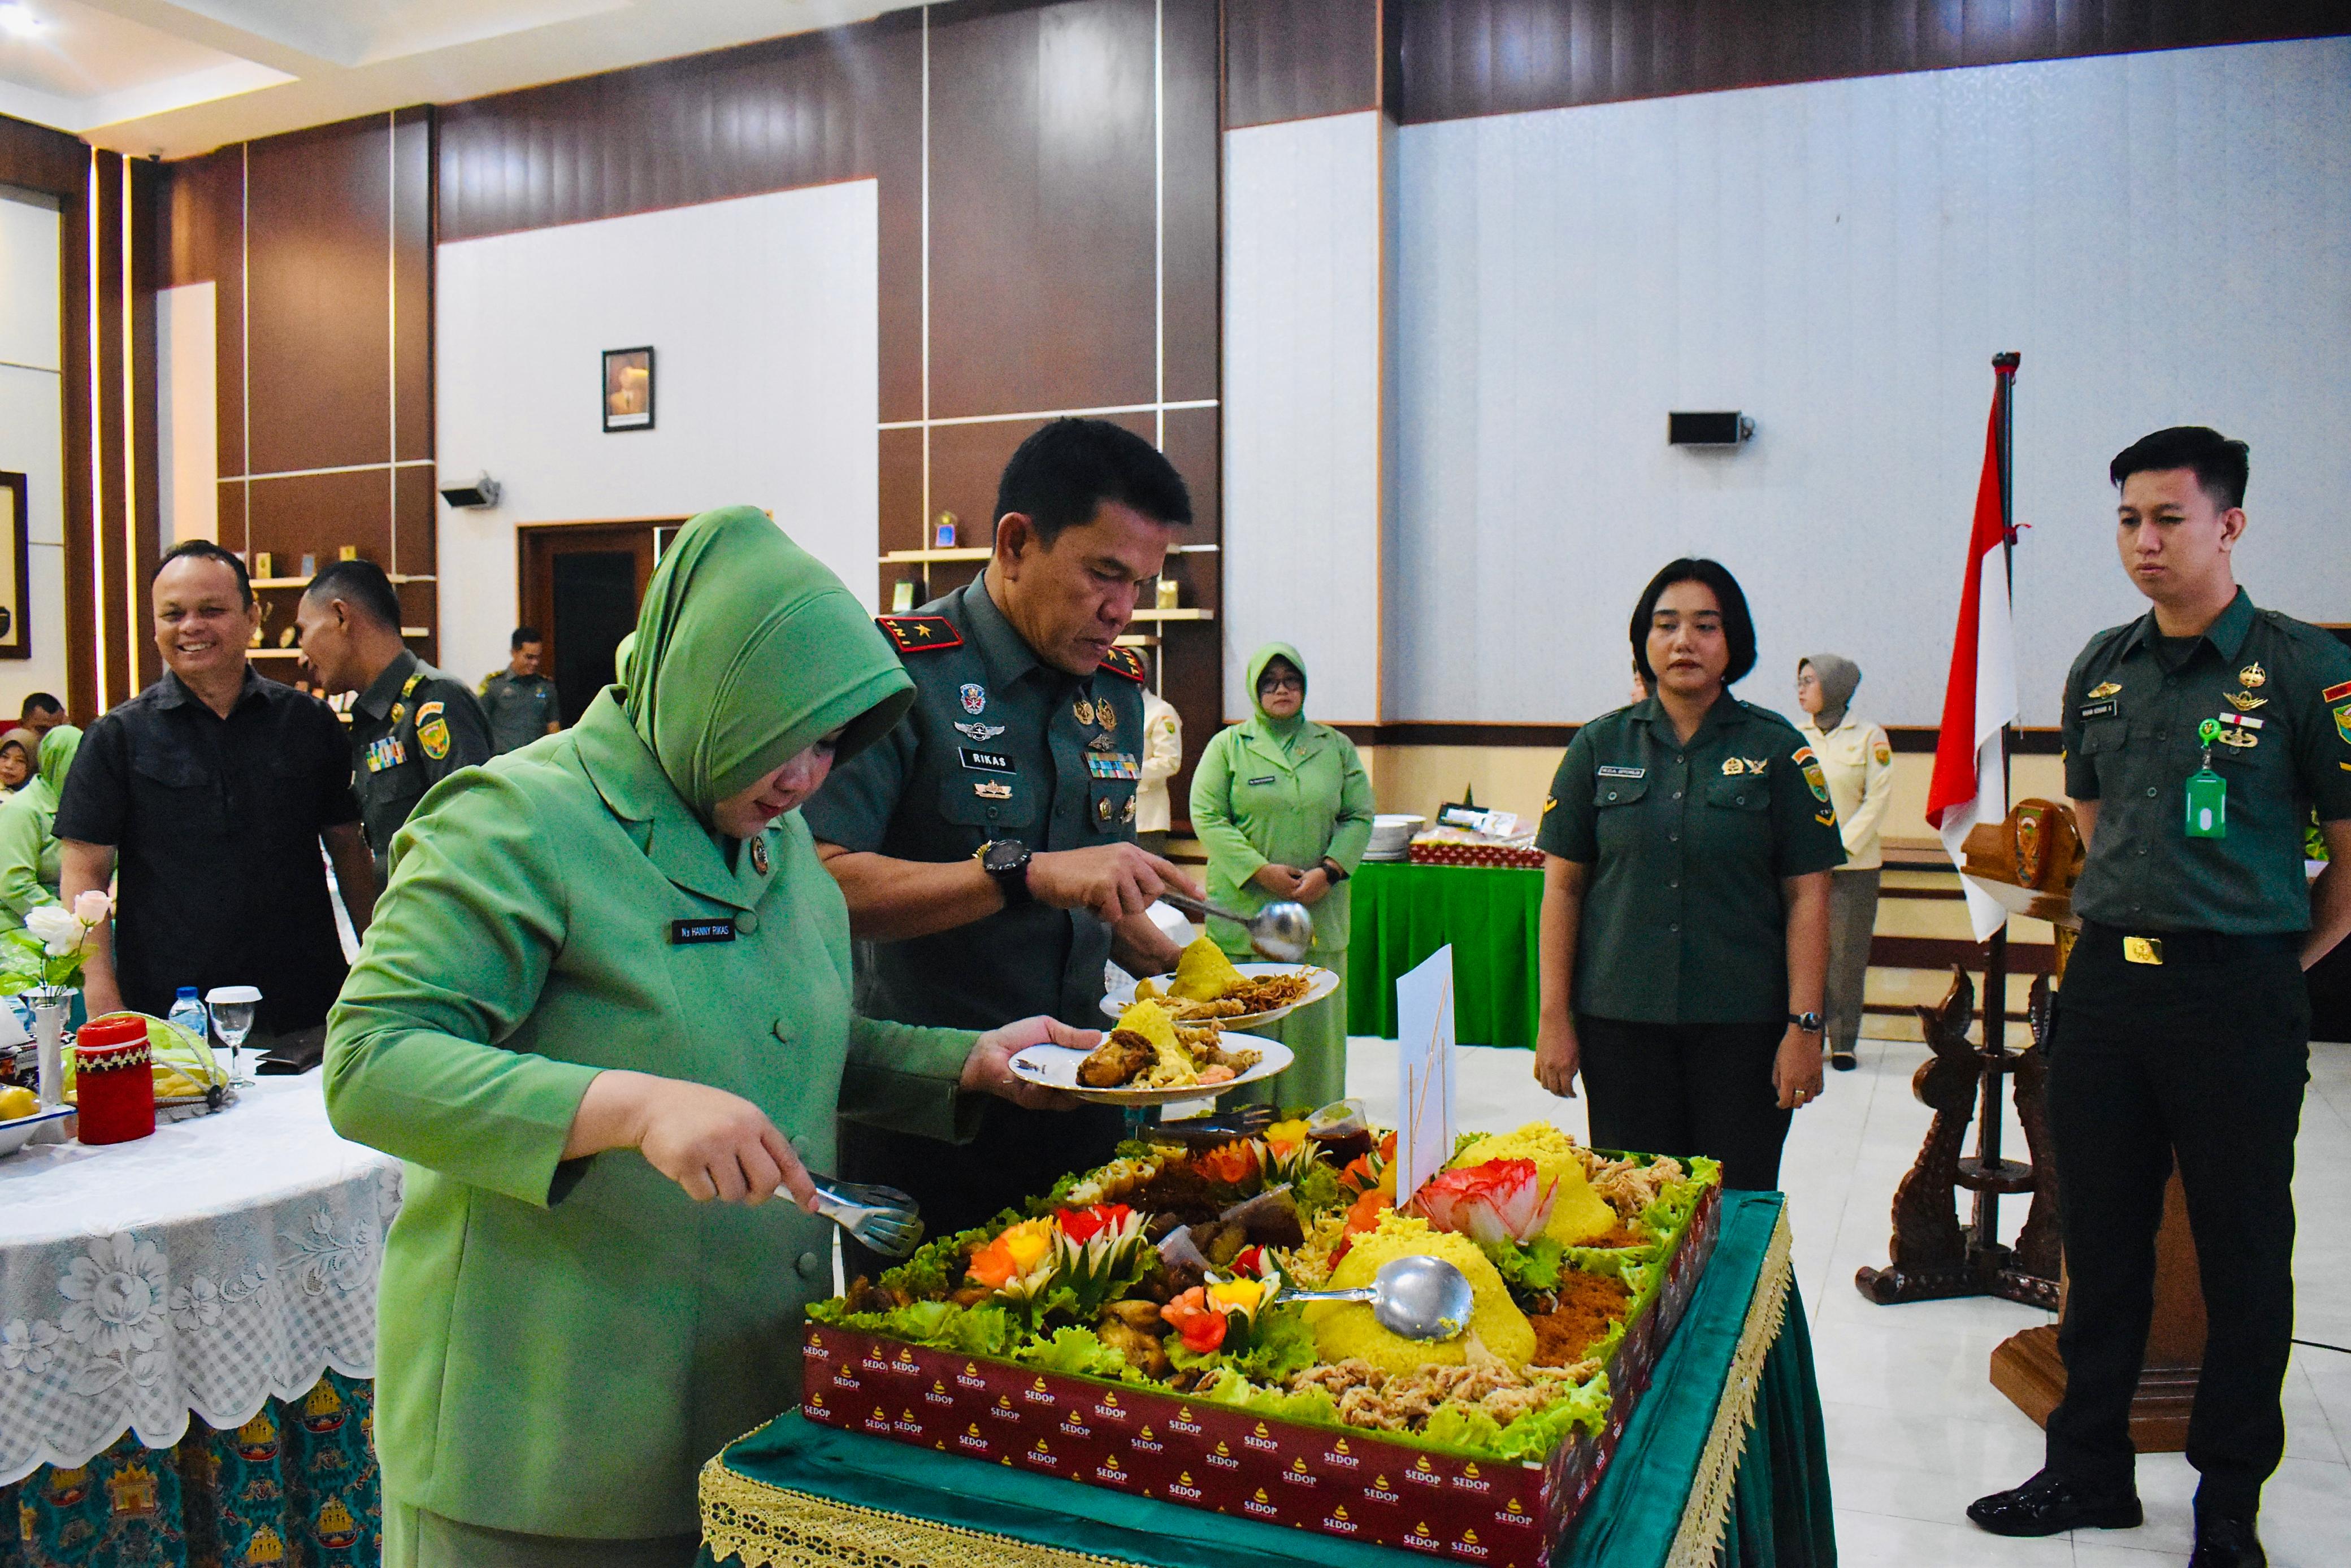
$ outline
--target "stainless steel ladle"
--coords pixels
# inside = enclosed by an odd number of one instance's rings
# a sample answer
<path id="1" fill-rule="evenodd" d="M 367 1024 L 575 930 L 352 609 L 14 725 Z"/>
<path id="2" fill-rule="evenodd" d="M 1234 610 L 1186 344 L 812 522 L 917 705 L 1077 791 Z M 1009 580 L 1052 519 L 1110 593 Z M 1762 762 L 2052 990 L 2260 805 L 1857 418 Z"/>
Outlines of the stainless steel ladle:
<path id="1" fill-rule="evenodd" d="M 1293 1302 L 1368 1302 L 1378 1323 L 1398 1336 L 1417 1341 L 1450 1341 L 1468 1330 L 1475 1303 L 1470 1281 L 1457 1267 L 1440 1259 L 1417 1255 L 1395 1258 L 1379 1268 L 1372 1285 L 1341 1290 L 1287 1291 L 1280 1299 Z"/>
<path id="2" fill-rule="evenodd" d="M 1270 904 L 1254 915 L 1244 915 L 1174 891 L 1162 891 L 1160 900 L 1196 918 L 1212 915 L 1239 925 L 1249 932 L 1253 949 L 1270 961 L 1293 964 L 1301 960 L 1312 944 L 1314 930 L 1311 915 L 1304 905 L 1291 901 Z"/>

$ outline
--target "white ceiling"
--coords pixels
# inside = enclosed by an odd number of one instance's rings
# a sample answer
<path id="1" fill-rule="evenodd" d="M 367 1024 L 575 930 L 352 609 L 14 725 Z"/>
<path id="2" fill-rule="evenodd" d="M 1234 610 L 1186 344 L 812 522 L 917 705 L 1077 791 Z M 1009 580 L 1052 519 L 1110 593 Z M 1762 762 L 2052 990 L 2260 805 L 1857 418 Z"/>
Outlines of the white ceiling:
<path id="1" fill-rule="evenodd" d="M 112 151 L 180 158 L 230 142 L 419 103 L 453 101 L 866 18 L 893 7 L 893 0 L 0 0 L 0 113 L 48 125 Z M 27 37 L 6 26 L 11 9 L 30 14 L 39 24 Z"/>

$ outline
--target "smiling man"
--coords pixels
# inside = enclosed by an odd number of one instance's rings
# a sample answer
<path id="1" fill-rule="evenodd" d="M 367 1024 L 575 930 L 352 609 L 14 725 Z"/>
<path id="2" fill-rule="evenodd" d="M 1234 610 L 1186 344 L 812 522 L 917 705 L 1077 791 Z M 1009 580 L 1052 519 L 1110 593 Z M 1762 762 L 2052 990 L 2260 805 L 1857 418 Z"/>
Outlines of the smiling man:
<path id="1" fill-rule="evenodd" d="M 256 985 L 263 991 L 258 1026 L 270 1035 L 321 1024 L 346 975 L 319 846 L 323 839 L 355 928 L 364 934 L 372 912 L 376 880 L 350 787 L 350 755 L 335 714 L 321 701 L 253 673 L 246 653 L 258 621 L 244 562 L 217 545 L 199 539 L 167 551 L 152 584 L 156 639 L 166 672 L 156 684 L 99 718 L 87 732 L 63 792 L 54 828 L 61 842 L 61 900 L 108 887 L 119 865 L 120 879 L 111 941 L 102 926 L 85 967 L 85 998 L 91 1016 L 126 1007 L 162 1017 L 179 986 Z"/>
<path id="2" fill-rule="evenodd" d="M 1173 967 L 1176 950 L 1144 913 L 1165 885 L 1197 894 L 1185 875 L 1134 841 L 1143 735 L 1143 663 L 1115 643 L 1191 511 L 1185 484 L 1165 457 L 1138 435 L 1103 421 L 1059 419 L 1027 438 L 999 481 L 993 558 L 979 580 L 907 615 L 882 619 L 918 690 L 915 708 L 893 733 L 838 770 L 803 811 L 865 947 L 860 1005 L 868 1015 L 911 1024 L 977 1028 L 973 1021 L 1046 1013 L 1079 1027 L 1100 1028 L 1106 958 L 1147 974 Z M 1055 1113 L 991 1103 L 977 1139 L 960 1146 L 852 1124 L 841 1129 L 845 1174 L 914 1193 L 934 1235 L 971 1226 L 1069 1170 L 1109 1157 L 1117 1137 L 1117 1114 L 1100 1106 Z"/>
<path id="3" fill-rule="evenodd" d="M 2253 1526 L 2261 1489 L 2284 1450 L 2281 1394 L 2292 1338 L 2294 1145 L 2308 1073 L 2309 1003 L 2302 975 L 2351 929 L 2351 656 L 2325 632 L 2254 604 L 2233 578 L 2232 555 L 2244 538 L 2248 447 L 2201 426 L 2154 432 L 2113 458 L 2120 564 L 2152 609 L 2093 638 L 2071 669 L 2062 709 L 2066 780 L 2088 856 L 2072 899 L 2081 921 L 2050 1039 L 2048 1098 L 2070 1295 L 2058 1344 L 2068 1375 L 2064 1400 L 2047 1419 L 2045 1468 L 2022 1487 L 1976 1500 L 1968 1515 L 1983 1529 L 2012 1537 L 2140 1523 L 2128 1422 L 2148 1329 L 2164 1187 L 2177 1160 L 2208 1300 L 2231 1303 L 2208 1340 L 2185 1446 L 2199 1475 L 2192 1568 L 2258 1568 L 2265 1560 Z M 2304 831 L 2314 807 L 2332 861 L 2314 886 L 2304 875 Z"/>

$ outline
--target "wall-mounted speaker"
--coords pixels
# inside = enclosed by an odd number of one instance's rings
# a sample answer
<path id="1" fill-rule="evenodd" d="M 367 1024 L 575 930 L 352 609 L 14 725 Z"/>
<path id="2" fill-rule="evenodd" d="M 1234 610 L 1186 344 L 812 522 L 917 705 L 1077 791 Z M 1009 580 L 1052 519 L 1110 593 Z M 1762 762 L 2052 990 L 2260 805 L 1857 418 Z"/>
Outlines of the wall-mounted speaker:
<path id="1" fill-rule="evenodd" d="M 1675 445 L 1736 446 L 1750 439 L 1755 431 L 1752 419 L 1738 412 L 1674 412 L 1668 413 L 1668 444 Z"/>
<path id="2" fill-rule="evenodd" d="M 440 493 L 444 501 L 454 508 L 491 507 L 497 504 L 501 492 L 501 485 L 485 473 L 472 484 L 442 488 Z"/>

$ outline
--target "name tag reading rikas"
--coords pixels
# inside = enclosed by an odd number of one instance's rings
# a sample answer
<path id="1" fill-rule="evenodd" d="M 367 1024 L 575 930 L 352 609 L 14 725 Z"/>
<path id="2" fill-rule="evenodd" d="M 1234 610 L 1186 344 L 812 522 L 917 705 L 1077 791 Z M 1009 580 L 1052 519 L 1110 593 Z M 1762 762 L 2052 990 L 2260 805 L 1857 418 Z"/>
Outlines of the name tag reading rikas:
<path id="1" fill-rule="evenodd" d="M 737 939 L 736 920 L 731 916 L 675 920 L 671 923 L 671 938 L 673 945 L 695 945 L 716 943 L 731 943 Z"/>
<path id="2" fill-rule="evenodd" d="M 971 747 L 957 747 L 962 766 L 967 769 L 1000 773 L 1017 773 L 1017 763 L 1008 754 L 985 750 Z"/>

